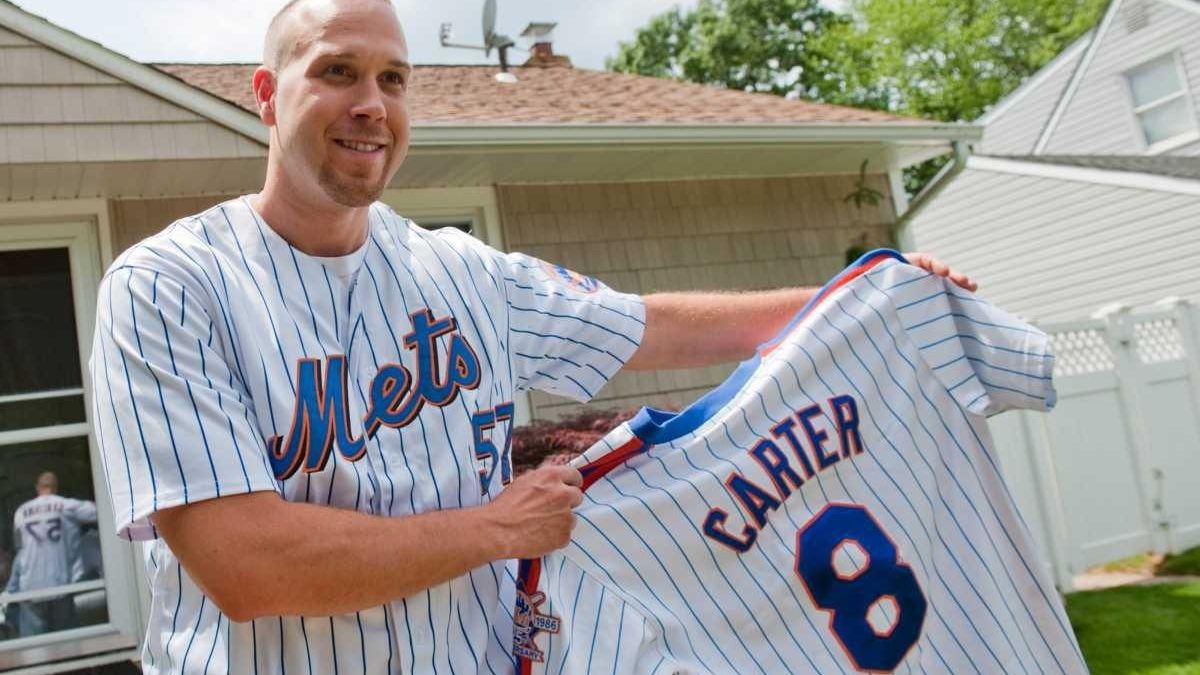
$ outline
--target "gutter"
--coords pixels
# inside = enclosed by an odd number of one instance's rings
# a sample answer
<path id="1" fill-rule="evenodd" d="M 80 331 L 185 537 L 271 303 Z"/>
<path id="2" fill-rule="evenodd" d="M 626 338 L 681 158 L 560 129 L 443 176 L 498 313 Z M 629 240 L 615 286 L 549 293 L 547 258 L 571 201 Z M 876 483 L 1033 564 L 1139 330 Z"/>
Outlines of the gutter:
<path id="1" fill-rule="evenodd" d="M 983 126 L 969 124 L 923 123 L 902 124 L 784 124 L 644 124 L 632 125 L 610 124 L 526 124 L 490 125 L 413 124 L 412 147 L 416 149 L 425 147 L 438 148 L 457 146 L 534 146 L 639 144 L 659 146 L 676 145 L 808 144 L 819 143 L 889 143 L 907 145 L 943 145 L 947 143 L 976 142 L 982 139 Z"/>
<path id="2" fill-rule="evenodd" d="M 969 145 L 960 141 L 954 141 L 953 146 L 954 156 L 930 182 L 911 200 L 909 208 L 899 218 L 896 225 L 896 239 L 904 250 L 916 250 L 908 232 L 908 226 L 912 218 L 928 203 L 935 197 L 959 174 L 966 168 L 971 156 Z"/>

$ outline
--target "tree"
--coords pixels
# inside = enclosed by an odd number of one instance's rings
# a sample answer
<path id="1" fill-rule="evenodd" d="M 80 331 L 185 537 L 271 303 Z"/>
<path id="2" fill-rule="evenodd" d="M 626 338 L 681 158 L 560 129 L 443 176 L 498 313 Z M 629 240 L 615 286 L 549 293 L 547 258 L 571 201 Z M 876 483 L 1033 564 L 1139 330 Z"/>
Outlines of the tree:
<path id="1" fill-rule="evenodd" d="M 824 10 L 815 0 L 702 0 L 694 10 L 675 9 L 654 18 L 607 63 L 610 69 L 835 103 L 948 122 L 974 120 L 1058 54 L 1098 21 L 1109 0 L 848 0 L 845 15 Z M 915 193 L 948 159 L 940 158 L 906 172 L 906 185 Z"/>
<path id="2" fill-rule="evenodd" d="M 724 86 L 728 88 L 785 95 L 805 95 L 810 82 L 823 81 L 825 57 L 810 46 L 829 26 L 841 20 L 837 14 L 821 6 L 819 0 L 701 0 L 695 9 L 685 11 L 678 7 L 655 17 L 637 33 L 633 41 L 620 43 L 617 55 L 606 62 L 610 70 Z"/>
<path id="3" fill-rule="evenodd" d="M 1109 0 L 850 0 L 847 7 L 849 20 L 838 22 L 812 42 L 814 48 L 829 56 L 829 68 L 816 88 L 827 102 L 847 104 L 885 100 L 889 111 L 948 122 L 974 120 L 1058 54 L 1097 22 Z"/>

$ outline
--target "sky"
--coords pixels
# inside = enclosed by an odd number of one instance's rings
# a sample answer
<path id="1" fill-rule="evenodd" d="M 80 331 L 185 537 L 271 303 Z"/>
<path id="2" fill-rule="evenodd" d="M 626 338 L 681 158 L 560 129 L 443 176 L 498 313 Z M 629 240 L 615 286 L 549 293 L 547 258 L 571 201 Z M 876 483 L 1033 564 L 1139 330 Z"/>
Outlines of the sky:
<path id="1" fill-rule="evenodd" d="M 260 62 L 261 41 L 270 19 L 286 0 L 13 0 L 19 7 L 141 62 Z M 628 40 L 653 16 L 676 6 L 693 7 L 697 0 L 498 0 L 497 31 L 525 45 L 518 35 L 530 21 L 557 22 L 554 45 L 556 53 L 568 55 L 577 67 L 603 69 L 605 57 L 615 55 L 619 41 Z M 482 0 L 394 0 L 406 29 L 412 61 L 418 64 L 487 63 L 482 52 L 440 47 L 438 39 L 440 23 L 453 22 L 455 42 L 482 44 Z M 527 54 L 515 50 L 510 59 L 519 64 Z M 494 52 L 490 62 L 497 63 Z"/>

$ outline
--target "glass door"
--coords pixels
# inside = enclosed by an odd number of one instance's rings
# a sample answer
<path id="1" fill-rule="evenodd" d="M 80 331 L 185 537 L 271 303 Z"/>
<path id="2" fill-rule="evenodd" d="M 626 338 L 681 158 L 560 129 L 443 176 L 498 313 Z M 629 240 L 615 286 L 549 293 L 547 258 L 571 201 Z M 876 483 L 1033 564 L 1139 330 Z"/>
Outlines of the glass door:
<path id="1" fill-rule="evenodd" d="M 133 645 L 131 617 L 138 598 L 128 582 L 110 583 L 110 567 L 117 567 L 118 579 L 128 579 L 133 567 L 129 547 L 113 538 L 110 512 L 104 494 L 103 476 L 92 446 L 85 372 L 91 333 L 98 262 L 94 236 L 87 223 L 0 227 L 0 584 L 0 669 L 82 656 Z"/>

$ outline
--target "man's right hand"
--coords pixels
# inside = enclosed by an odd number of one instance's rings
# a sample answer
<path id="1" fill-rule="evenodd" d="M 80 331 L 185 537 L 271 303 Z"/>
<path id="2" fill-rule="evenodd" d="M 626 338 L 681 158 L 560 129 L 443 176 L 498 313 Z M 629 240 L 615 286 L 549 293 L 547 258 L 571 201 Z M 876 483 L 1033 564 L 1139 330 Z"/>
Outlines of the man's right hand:
<path id="1" fill-rule="evenodd" d="M 502 537 L 501 545 L 507 558 L 534 558 L 563 547 L 568 543 L 576 520 L 572 509 L 582 503 L 582 477 L 577 469 L 567 466 L 548 465 L 540 467 L 517 478 L 487 507 L 490 517 L 496 520 Z"/>

